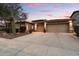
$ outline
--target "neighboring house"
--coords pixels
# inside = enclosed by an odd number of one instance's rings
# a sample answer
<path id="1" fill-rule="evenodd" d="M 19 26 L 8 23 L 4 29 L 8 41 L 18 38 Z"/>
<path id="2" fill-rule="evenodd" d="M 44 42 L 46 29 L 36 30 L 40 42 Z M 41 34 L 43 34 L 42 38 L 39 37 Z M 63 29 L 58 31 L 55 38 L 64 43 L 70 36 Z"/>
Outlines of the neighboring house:
<path id="1" fill-rule="evenodd" d="M 46 31 L 47 32 L 58 32 L 56 33 L 63 32 L 67 32 L 65 33 L 70 32 L 70 27 L 69 23 L 70 19 L 56 19 L 54 20 L 36 20 L 32 21 L 34 24 L 34 30 L 38 32 L 42 32 Z"/>
<path id="2" fill-rule="evenodd" d="M 73 25 L 73 26 L 77 26 L 78 25 L 79 27 L 79 9 L 78 11 L 74 11 L 71 16 L 70 18 L 72 19 Z"/>
<path id="3" fill-rule="evenodd" d="M 74 32 L 76 32 L 79 37 L 79 10 L 75 11 L 74 11 L 70 17 L 71 18 L 74 30 Z"/>
<path id="4" fill-rule="evenodd" d="M 32 30 L 32 23 L 27 21 L 17 21 L 16 24 L 16 28 L 17 32 L 23 32 L 30 33 Z"/>
<path id="5" fill-rule="evenodd" d="M 0 30 L 4 29 L 5 27 L 5 22 L 0 20 Z"/>

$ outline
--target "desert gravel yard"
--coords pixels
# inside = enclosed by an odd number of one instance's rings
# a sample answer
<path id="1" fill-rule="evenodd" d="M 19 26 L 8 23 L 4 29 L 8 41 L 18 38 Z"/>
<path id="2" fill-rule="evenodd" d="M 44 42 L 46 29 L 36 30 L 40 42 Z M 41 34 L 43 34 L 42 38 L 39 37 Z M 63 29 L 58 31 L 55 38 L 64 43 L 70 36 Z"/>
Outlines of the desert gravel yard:
<path id="1" fill-rule="evenodd" d="M 8 39 L 0 38 L 0 56 L 79 56 L 79 38 L 77 37 L 72 33 L 48 33 L 34 32 L 34 33 L 27 35 L 12 39 Z"/>

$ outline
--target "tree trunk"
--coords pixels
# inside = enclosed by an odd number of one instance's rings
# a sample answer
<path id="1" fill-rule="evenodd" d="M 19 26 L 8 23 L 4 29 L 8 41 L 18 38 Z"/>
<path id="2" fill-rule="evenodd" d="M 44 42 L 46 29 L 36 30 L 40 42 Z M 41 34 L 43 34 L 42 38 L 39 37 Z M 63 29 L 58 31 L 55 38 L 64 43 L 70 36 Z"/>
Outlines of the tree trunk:
<path id="1" fill-rule="evenodd" d="M 12 19 L 11 22 L 11 32 L 15 34 L 16 32 L 16 28 L 14 19 Z"/>
<path id="2" fill-rule="evenodd" d="M 5 28 L 4 28 L 6 32 L 7 28 L 7 24 L 6 20 L 4 20 L 5 24 Z"/>
<path id="3" fill-rule="evenodd" d="M 20 21 L 20 33 L 21 31 L 21 19 Z"/>

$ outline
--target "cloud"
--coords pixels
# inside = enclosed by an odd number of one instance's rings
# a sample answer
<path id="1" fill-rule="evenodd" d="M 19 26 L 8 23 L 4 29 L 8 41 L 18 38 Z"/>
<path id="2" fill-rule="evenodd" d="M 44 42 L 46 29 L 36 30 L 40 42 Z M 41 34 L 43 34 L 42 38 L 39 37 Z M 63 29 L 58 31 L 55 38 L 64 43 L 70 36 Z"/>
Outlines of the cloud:
<path id="1" fill-rule="evenodd" d="M 39 11 L 45 13 L 52 12 L 50 10 L 41 10 Z"/>
<path id="2" fill-rule="evenodd" d="M 43 3 L 27 3 L 26 5 L 31 8 L 34 7 L 38 7 L 44 5 Z"/>
<path id="3" fill-rule="evenodd" d="M 50 14 L 47 14 L 47 16 L 52 17 L 54 15 Z"/>

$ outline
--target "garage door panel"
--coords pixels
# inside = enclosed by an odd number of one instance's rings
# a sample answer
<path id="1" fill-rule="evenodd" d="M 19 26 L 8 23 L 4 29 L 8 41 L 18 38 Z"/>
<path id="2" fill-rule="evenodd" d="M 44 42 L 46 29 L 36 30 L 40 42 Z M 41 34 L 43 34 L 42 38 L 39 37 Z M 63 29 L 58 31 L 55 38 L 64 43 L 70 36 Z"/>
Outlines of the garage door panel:
<path id="1" fill-rule="evenodd" d="M 47 31 L 50 32 L 67 32 L 67 30 L 68 26 L 63 24 L 64 25 L 47 25 Z"/>

